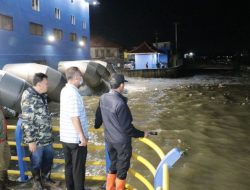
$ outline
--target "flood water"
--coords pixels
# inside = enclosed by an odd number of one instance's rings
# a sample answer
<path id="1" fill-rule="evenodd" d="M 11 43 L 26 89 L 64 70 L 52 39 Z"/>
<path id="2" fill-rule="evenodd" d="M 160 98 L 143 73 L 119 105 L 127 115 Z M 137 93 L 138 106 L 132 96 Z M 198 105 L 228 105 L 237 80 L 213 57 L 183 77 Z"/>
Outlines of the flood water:
<path id="1" fill-rule="evenodd" d="M 126 85 L 126 95 L 129 99 L 128 103 L 134 118 L 134 125 L 142 130 L 153 130 L 158 132 L 158 135 L 149 138 L 160 146 L 165 153 L 169 152 L 173 147 L 178 147 L 185 152 L 181 159 L 178 161 L 170 171 L 170 190 L 226 190 L 231 189 L 244 190 L 248 190 L 250 186 L 250 75 L 227 75 L 211 74 L 209 75 L 196 75 L 191 77 L 176 79 L 156 79 L 128 78 L 129 82 Z M 152 162 L 155 168 L 160 161 L 156 154 L 144 145 L 135 140 L 133 143 L 135 152 L 139 153 Z M 90 127 L 93 127 L 94 118 L 94 114 L 98 101 L 99 97 L 84 97 L 88 115 Z M 132 160 L 132 167 L 142 173 L 150 180 L 152 180 L 151 173 L 141 165 Z M 92 134 L 89 142 L 97 144 L 103 144 L 103 138 L 102 134 Z M 89 167 L 87 170 L 87 175 L 100 174 L 104 174 L 104 168 L 100 167 L 98 169 Z M 133 179 L 129 174 L 128 181 L 140 190 L 147 189 L 141 183 Z M 102 153 L 90 152 L 88 159 L 97 160 L 103 157 Z M 52 111 L 58 111 L 58 106 L 53 106 Z"/>

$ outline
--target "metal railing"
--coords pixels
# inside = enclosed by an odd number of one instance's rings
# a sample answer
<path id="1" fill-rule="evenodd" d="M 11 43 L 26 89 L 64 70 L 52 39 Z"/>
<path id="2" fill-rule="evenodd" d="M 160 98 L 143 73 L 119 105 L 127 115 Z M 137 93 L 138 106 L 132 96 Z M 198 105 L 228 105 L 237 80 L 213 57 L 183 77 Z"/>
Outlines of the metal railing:
<path id="1" fill-rule="evenodd" d="M 128 172 L 134 177 L 143 183 L 148 190 L 169 190 L 169 175 L 168 168 L 171 168 L 176 161 L 180 158 L 181 152 L 177 148 L 171 150 L 166 156 L 159 146 L 152 141 L 146 138 L 140 138 L 139 141 L 147 145 L 154 150 L 159 157 L 161 161 L 157 168 L 157 169 L 144 157 L 135 153 L 132 154 L 132 158 L 137 161 L 143 164 L 150 172 L 154 178 L 154 185 L 149 181 L 140 173 L 132 168 L 130 168 Z M 30 157 L 25 157 L 24 144 L 22 144 L 22 140 L 21 119 L 19 119 L 16 126 L 12 125 L 8 125 L 8 130 L 15 130 L 15 135 L 16 141 L 8 141 L 9 146 L 16 146 L 17 156 L 11 156 L 11 160 L 18 161 L 19 170 L 8 170 L 9 175 L 19 175 L 19 180 L 23 182 L 27 181 L 29 176 L 31 176 L 31 172 L 27 170 L 26 162 L 30 161 Z M 107 152 L 104 145 L 98 145 L 88 144 L 88 150 L 92 151 L 101 150 L 105 151 L 106 160 L 96 161 L 87 161 L 86 164 L 88 166 L 106 166 L 106 172 L 107 174 L 110 161 Z M 86 180 L 102 181 L 106 181 L 106 176 L 86 176 Z M 53 172 L 51 175 L 52 178 L 57 179 L 64 179 L 64 173 L 57 173 Z M 54 159 L 52 163 L 64 164 L 64 159 Z M 53 143 L 53 148 L 58 149 L 62 149 L 62 144 L 58 143 Z M 130 190 L 137 190 L 131 185 L 126 183 L 126 188 Z M 90 129 L 91 132 L 103 132 L 103 129 Z M 54 132 L 59 132 L 59 127 L 54 126 L 53 129 Z"/>

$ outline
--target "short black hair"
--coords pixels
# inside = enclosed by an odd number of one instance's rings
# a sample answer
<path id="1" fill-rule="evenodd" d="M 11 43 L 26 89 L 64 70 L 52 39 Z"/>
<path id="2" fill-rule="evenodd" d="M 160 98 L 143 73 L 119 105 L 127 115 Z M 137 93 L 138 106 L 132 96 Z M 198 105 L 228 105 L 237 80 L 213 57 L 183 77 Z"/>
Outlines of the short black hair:
<path id="1" fill-rule="evenodd" d="M 78 67 L 71 66 L 73 67 L 68 68 L 65 73 L 67 81 L 74 78 L 75 75 L 78 74 L 82 75 L 81 72 Z"/>
<path id="2" fill-rule="evenodd" d="M 43 81 L 44 78 L 48 79 L 48 76 L 46 74 L 42 73 L 35 73 L 34 77 L 33 78 L 33 86 L 36 86 L 37 84 L 38 83 L 42 81 Z"/>

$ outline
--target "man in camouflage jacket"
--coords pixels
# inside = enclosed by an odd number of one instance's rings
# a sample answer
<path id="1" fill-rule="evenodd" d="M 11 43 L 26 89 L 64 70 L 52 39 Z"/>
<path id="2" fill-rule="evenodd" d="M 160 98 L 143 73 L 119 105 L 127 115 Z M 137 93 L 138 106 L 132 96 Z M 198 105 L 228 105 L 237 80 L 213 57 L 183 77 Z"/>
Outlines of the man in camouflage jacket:
<path id="1" fill-rule="evenodd" d="M 48 78 L 46 74 L 40 73 L 35 73 L 33 80 L 33 86 L 24 91 L 21 99 L 22 119 L 23 142 L 28 145 L 30 153 L 30 166 L 33 177 L 33 190 L 45 190 L 46 186 L 50 186 L 52 182 L 49 177 L 50 175 L 51 169 L 53 162 L 54 152 L 52 147 L 52 143 L 53 139 L 52 134 L 51 118 L 48 110 L 48 106 L 46 93 L 48 88 Z"/>

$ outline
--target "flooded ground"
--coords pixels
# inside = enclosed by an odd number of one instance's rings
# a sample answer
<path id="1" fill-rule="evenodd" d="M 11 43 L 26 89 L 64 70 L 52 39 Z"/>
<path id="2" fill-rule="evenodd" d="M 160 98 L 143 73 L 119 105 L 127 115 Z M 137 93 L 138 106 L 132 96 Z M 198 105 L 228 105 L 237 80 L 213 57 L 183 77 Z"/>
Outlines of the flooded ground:
<path id="1" fill-rule="evenodd" d="M 185 153 L 170 172 L 170 189 L 183 190 L 225 190 L 229 189 L 248 190 L 250 186 L 250 95 L 250 77 L 247 75 L 221 75 L 198 75 L 190 77 L 177 79 L 154 79 L 128 78 L 129 82 L 126 86 L 129 103 L 134 119 L 134 125 L 143 130 L 151 130 L 158 131 L 158 135 L 150 138 L 161 147 L 165 153 L 175 147 L 181 148 Z M 157 156 L 153 155 L 151 150 L 137 141 L 134 141 L 134 152 L 140 153 L 152 162 L 155 168 L 160 161 Z M 94 118 L 94 114 L 98 101 L 99 97 L 84 97 L 89 119 L 90 127 L 93 127 Z M 87 175 L 92 175 L 97 174 L 104 175 L 105 171 L 105 167 L 89 167 L 87 170 Z M 152 180 L 151 174 L 139 164 L 132 160 L 132 167 L 144 174 L 146 177 Z M 94 133 L 96 134 L 91 134 L 90 143 L 103 144 L 103 135 Z M 102 152 L 89 152 L 88 160 L 98 160 L 103 158 Z M 129 174 L 128 181 L 140 190 L 146 189 L 141 183 L 133 179 Z M 51 110 L 58 113 L 58 105 L 53 104 Z M 63 166 L 56 166 L 54 170 L 63 170 Z M 63 157 L 59 151 L 56 156 Z M 56 117 L 54 123 L 59 122 Z M 20 186 L 15 189 L 22 189 Z"/>

